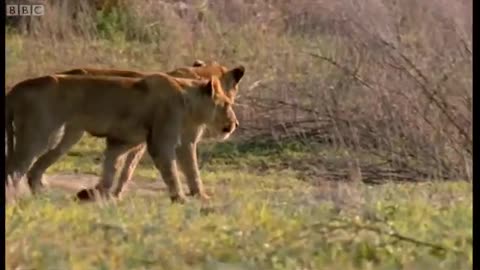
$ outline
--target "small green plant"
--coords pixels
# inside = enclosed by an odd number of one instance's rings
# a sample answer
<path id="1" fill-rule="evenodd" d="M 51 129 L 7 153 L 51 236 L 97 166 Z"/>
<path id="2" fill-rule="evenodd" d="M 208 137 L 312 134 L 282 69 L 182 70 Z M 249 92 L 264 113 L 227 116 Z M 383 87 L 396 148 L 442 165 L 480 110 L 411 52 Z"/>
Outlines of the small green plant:
<path id="1" fill-rule="evenodd" d="M 96 18 L 97 25 L 97 29 L 99 36 L 105 39 L 114 39 L 117 35 L 121 34 L 125 35 L 126 31 L 128 30 L 128 26 L 131 19 L 129 14 L 126 10 L 113 7 L 115 8 L 110 9 L 107 11 L 102 11 L 104 10 L 97 11 Z"/>

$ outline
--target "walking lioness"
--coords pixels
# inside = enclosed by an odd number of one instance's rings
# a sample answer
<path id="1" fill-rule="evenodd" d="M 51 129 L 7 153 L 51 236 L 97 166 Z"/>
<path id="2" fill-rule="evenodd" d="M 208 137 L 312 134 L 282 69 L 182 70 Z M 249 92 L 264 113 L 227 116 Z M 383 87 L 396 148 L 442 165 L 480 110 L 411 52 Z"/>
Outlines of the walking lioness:
<path id="1" fill-rule="evenodd" d="M 27 175 L 29 183 L 38 183 L 41 187 L 41 178 L 45 171 L 80 139 L 82 135 L 77 132 L 71 133 L 68 125 L 64 130 L 65 135 L 58 145 L 49 151 L 38 159 L 29 171 Z M 193 196 L 198 195 L 204 199 L 208 199 L 209 196 L 204 192 L 202 183 L 199 172 L 197 160 L 197 145 L 203 133 L 203 129 L 199 129 L 196 134 L 191 136 L 198 139 L 191 147 L 189 152 L 182 155 L 178 155 L 176 159 L 185 159 L 184 162 L 178 162 L 184 164 L 181 168 L 186 177 L 188 186 L 190 191 L 189 195 Z M 206 79 L 214 76 L 221 77 L 230 70 L 216 62 L 210 62 L 206 63 L 200 60 L 196 60 L 192 66 L 178 68 L 166 74 L 181 78 Z M 118 178 L 118 182 L 112 193 L 113 196 L 119 197 L 127 184 L 131 179 L 134 171 L 145 151 L 145 143 L 130 150 L 126 155 L 120 174 Z M 153 73 L 148 73 L 128 70 L 85 68 L 78 68 L 58 73 L 59 74 L 101 75 L 131 77 L 142 77 Z M 233 102 L 238 90 L 238 83 L 224 86 L 226 94 Z M 82 190 L 77 194 L 79 199 L 90 199 L 89 190 Z"/>
<path id="2" fill-rule="evenodd" d="M 147 149 L 169 189 L 171 200 L 184 201 L 184 194 L 178 180 L 176 167 L 177 163 L 183 170 L 188 180 L 192 193 L 202 196 L 203 192 L 196 164 L 195 147 L 204 126 L 226 139 L 235 130 L 238 122 L 232 109 L 233 101 L 233 90 L 243 76 L 245 67 L 240 66 L 224 73 L 218 78 L 214 76 L 207 80 L 177 78 L 161 73 L 146 75 L 142 78 L 66 75 L 52 75 L 24 81 L 16 85 L 6 96 L 7 139 L 10 146 L 15 125 L 15 149 L 9 152 L 7 163 L 7 173 L 17 180 L 27 172 L 35 158 L 45 150 L 52 137 L 62 126 L 65 130 L 62 141 L 76 141 L 86 131 L 95 136 L 106 138 L 107 142 L 103 172 L 100 182 L 95 188 L 101 194 L 108 194 L 118 167 L 120 158 L 129 152 L 139 148 L 146 142 Z M 37 177 L 28 182 L 33 192 L 38 186 Z M 90 193 L 85 190 L 77 195 L 81 197 Z"/>

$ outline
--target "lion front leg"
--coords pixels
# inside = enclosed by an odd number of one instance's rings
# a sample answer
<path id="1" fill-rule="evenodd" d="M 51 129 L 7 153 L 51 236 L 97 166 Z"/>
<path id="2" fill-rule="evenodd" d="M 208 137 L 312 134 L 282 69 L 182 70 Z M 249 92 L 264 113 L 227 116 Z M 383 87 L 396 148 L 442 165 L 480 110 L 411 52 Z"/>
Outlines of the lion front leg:
<path id="1" fill-rule="evenodd" d="M 147 148 L 150 155 L 151 156 L 156 167 L 159 171 L 164 181 L 168 188 L 169 192 L 170 198 L 173 202 L 177 202 L 182 203 L 186 202 L 186 198 L 179 180 L 176 162 L 175 157 L 175 146 L 171 145 L 163 147 L 148 145 L 147 143 Z"/>
<path id="2" fill-rule="evenodd" d="M 175 109 L 175 107 L 167 107 L 159 109 L 156 113 L 152 128 L 147 136 L 146 145 L 147 150 L 153 161 L 156 167 L 159 171 L 165 183 L 168 187 L 170 197 L 173 202 L 185 203 L 186 198 L 179 180 L 176 161 L 176 148 L 179 144 L 181 140 L 181 133 L 183 117 L 184 116 L 182 112 Z"/>
<path id="3" fill-rule="evenodd" d="M 176 149 L 177 157 L 177 161 L 186 178 L 190 193 L 189 195 L 194 196 L 199 196 L 203 200 L 209 200 L 210 196 L 205 192 L 198 167 L 197 156 L 197 145 L 195 141 L 190 142 L 186 141 L 182 141 L 182 144 Z"/>

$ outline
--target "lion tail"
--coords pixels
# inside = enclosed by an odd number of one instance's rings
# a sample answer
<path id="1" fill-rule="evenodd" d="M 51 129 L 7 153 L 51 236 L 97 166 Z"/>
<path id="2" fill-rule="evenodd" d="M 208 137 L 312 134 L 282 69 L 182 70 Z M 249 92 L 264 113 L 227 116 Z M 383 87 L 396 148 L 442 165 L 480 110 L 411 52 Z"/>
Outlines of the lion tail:
<path id="1" fill-rule="evenodd" d="M 6 96 L 6 100 L 5 105 L 6 103 L 5 112 L 5 123 L 6 131 L 7 157 L 11 157 L 14 151 L 14 128 L 13 123 L 14 119 L 13 114 L 13 109 L 8 101 L 8 96 Z"/>

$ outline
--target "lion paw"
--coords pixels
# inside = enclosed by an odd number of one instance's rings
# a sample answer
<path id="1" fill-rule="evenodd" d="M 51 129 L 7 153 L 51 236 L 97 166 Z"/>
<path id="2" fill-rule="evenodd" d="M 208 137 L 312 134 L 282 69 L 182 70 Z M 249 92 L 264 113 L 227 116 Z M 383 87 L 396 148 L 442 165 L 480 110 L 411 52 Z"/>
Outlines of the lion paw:
<path id="1" fill-rule="evenodd" d="M 76 193 L 75 198 L 76 199 L 80 201 L 91 201 L 95 199 L 95 190 L 93 189 L 83 189 Z"/>
<path id="2" fill-rule="evenodd" d="M 196 198 L 203 202 L 207 202 L 211 200 L 211 195 L 210 195 L 205 192 L 191 192 L 187 195 Z"/>
<path id="3" fill-rule="evenodd" d="M 96 188 L 89 188 L 87 189 L 83 189 L 78 192 L 75 196 L 75 199 L 79 201 L 94 201 L 98 199 L 102 200 L 106 200 L 110 199 L 110 195 L 104 192 L 103 192 Z"/>
<path id="4" fill-rule="evenodd" d="M 176 196 L 171 196 L 170 198 L 172 203 L 175 203 L 184 204 L 189 200 L 184 196 L 186 195 L 174 195 Z"/>

